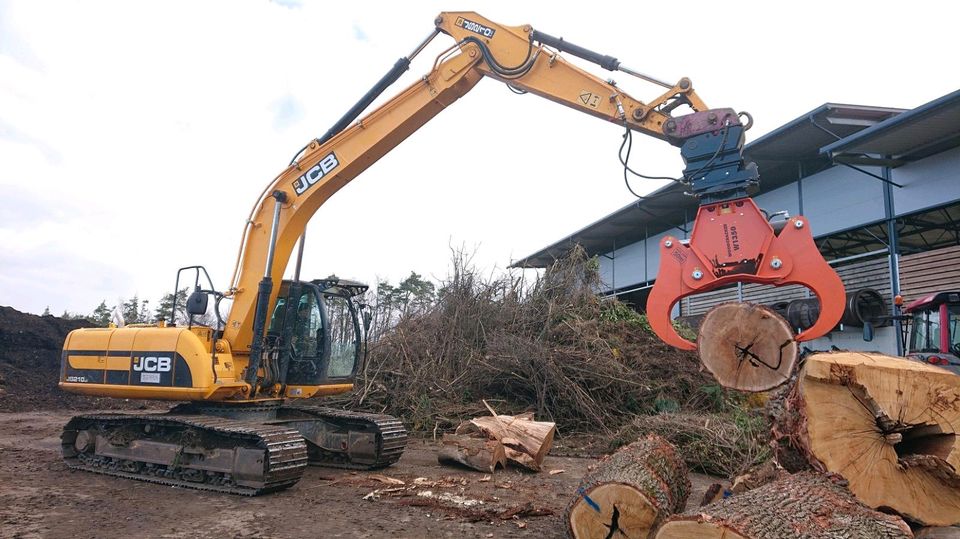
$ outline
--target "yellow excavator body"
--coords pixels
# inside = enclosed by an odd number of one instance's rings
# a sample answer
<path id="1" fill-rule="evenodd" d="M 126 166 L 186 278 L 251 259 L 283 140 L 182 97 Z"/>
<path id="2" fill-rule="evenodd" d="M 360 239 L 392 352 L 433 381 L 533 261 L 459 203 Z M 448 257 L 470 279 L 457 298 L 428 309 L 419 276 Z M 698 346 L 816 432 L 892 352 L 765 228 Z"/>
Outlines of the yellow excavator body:
<path id="1" fill-rule="evenodd" d="M 186 301 L 187 321 L 172 306 L 168 325 L 76 330 L 67 337 L 62 355 L 61 389 L 74 393 L 118 398 L 186 401 L 165 414 L 87 414 L 73 417 L 61 436 L 64 459 L 71 468 L 177 486 L 253 495 L 284 489 L 296 483 L 307 463 L 361 469 L 387 467 L 401 457 L 407 436 L 401 422 L 392 416 L 351 412 L 305 404 L 304 399 L 350 391 L 361 365 L 370 313 L 363 313 L 366 285 L 336 278 L 300 280 L 299 256 L 294 279 L 282 279 L 297 244 L 302 254 L 307 223 L 329 198 L 486 77 L 506 84 L 514 93 L 530 93 L 623 128 L 625 143 L 634 131 L 672 143 L 691 155 L 690 176 L 696 181 L 731 175 L 740 182 L 732 187 L 720 180 L 717 189 L 731 190 L 756 179 L 755 168 L 746 167 L 742 159 L 743 125 L 733 109 L 708 109 L 687 78 L 668 83 L 628 68 L 615 59 L 526 26 L 502 26 L 473 12 L 445 12 L 436 17 L 431 34 L 401 60 L 324 135 L 308 142 L 263 190 L 246 220 L 232 278 L 226 290 L 217 291 L 202 265 L 179 270 L 195 270 L 194 291 Z M 410 61 L 441 33 L 456 42 L 437 57 L 431 70 L 398 94 L 367 112 L 377 98 L 409 68 Z M 648 102 L 628 95 L 615 81 L 593 75 L 565 59 L 562 52 L 658 86 Z M 213 328 L 193 324 L 194 317 L 207 315 L 210 297 L 215 299 Z M 221 318 L 219 306 L 222 299 L 231 301 L 229 312 Z M 689 108 L 694 114 L 673 116 L 678 107 Z M 628 157 L 620 156 L 626 179 Z M 708 141 L 718 148 L 703 155 Z M 210 288 L 200 287 L 202 271 Z M 173 297 L 179 292 L 179 271 Z"/>

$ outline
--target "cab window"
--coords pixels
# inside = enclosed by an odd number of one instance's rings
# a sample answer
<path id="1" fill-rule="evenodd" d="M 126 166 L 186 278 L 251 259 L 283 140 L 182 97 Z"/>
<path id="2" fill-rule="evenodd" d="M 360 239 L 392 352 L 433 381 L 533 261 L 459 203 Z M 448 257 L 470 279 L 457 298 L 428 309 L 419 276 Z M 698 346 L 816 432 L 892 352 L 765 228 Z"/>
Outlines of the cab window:
<path id="1" fill-rule="evenodd" d="M 326 295 L 324 301 L 326 305 L 330 330 L 330 360 L 328 365 L 327 376 L 331 378 L 340 378 L 352 375 L 358 358 L 359 332 L 356 323 L 354 308 L 350 301 L 340 296 Z"/>
<path id="2" fill-rule="evenodd" d="M 313 358 L 321 355 L 320 345 L 322 325 L 323 324 L 319 305 L 314 294 L 308 290 L 303 293 L 298 302 L 296 320 L 291 337 L 291 347 L 295 358 Z"/>
<path id="3" fill-rule="evenodd" d="M 912 336 L 910 346 L 911 352 L 939 352 L 940 342 L 940 334 L 939 311 L 935 310 L 932 311 L 924 311 L 914 317 Z"/>
<path id="4" fill-rule="evenodd" d="M 281 295 L 277 300 L 270 322 L 268 329 L 268 333 L 278 333 L 282 330 L 283 324 L 283 320 L 286 303 L 285 291 L 281 289 Z"/>

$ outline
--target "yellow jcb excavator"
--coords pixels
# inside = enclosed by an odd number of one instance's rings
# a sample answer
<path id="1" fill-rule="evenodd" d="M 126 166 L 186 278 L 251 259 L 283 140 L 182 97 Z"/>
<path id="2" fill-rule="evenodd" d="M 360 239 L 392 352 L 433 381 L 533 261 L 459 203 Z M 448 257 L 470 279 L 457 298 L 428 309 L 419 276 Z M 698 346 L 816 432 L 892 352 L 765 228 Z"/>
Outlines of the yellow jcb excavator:
<path id="1" fill-rule="evenodd" d="M 62 456 L 71 468 L 166 484 L 251 495 L 283 489 L 297 483 L 307 463 L 368 469 L 390 465 L 402 455 L 407 433 L 396 417 L 350 412 L 304 404 L 307 398 L 350 392 L 360 362 L 363 318 L 355 298 L 367 287 L 339 279 L 300 280 L 299 259 L 294 280 L 281 279 L 309 219 L 328 198 L 485 77 L 501 81 L 517 92 L 528 92 L 626 128 L 679 145 L 687 165 L 683 175 L 693 191 L 710 207 L 711 218 L 698 220 L 696 227 L 728 235 L 719 246 L 698 246 L 695 239 L 665 243 L 660 278 L 694 268 L 691 278 L 674 282 L 649 310 L 652 327 L 672 345 L 689 348 L 670 326 L 669 308 L 683 295 L 739 279 L 780 284 L 791 282 L 792 256 L 809 255 L 804 265 L 827 268 L 801 221 L 787 231 L 797 235 L 777 258 L 779 276 L 763 275 L 765 254 L 779 239 L 747 195 L 758 182 L 756 167 L 742 161 L 745 124 L 733 109 L 708 109 L 686 78 L 672 85 L 625 67 L 617 60 L 525 26 L 502 26 L 472 12 L 444 12 L 436 18 L 434 32 L 396 65 L 323 136 L 308 143 L 264 190 L 249 216 L 229 289 L 218 292 L 201 265 L 180 269 L 193 275 L 194 290 L 185 303 L 190 316 L 205 313 L 212 296 L 219 321 L 214 327 L 175 323 L 173 307 L 169 324 L 76 330 L 67 337 L 62 354 L 61 389 L 76 394 L 183 402 L 164 414 L 82 414 L 71 419 L 62 433 Z M 455 41 L 421 79 L 359 120 L 360 114 L 408 68 L 412 59 L 441 32 Z M 661 87 L 659 95 L 644 103 L 614 85 L 567 62 L 561 53 L 579 57 L 611 71 L 620 71 Z M 827 302 L 818 321 L 832 328 L 840 314 Z M 837 282 L 813 283 L 799 279 L 820 294 L 841 285 Z M 219 304 L 225 297 L 233 301 L 225 320 L 220 320 Z M 672 111 L 684 104 L 694 113 L 674 118 Z M 331 310 L 346 314 L 338 318 L 339 332 L 332 331 Z"/>

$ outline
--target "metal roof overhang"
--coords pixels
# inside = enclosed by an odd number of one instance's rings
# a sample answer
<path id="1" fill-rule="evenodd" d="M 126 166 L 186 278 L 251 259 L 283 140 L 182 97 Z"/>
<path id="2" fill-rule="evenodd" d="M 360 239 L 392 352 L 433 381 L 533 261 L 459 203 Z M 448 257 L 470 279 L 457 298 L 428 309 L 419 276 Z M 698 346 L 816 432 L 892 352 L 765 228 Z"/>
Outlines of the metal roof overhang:
<path id="1" fill-rule="evenodd" d="M 960 146 L 960 89 L 923 105 L 823 147 L 820 152 L 837 163 L 896 167 L 955 147 Z"/>
<path id="2" fill-rule="evenodd" d="M 761 176 L 760 193 L 768 192 L 797 180 L 800 174 L 798 163 L 802 165 L 806 176 L 829 165 L 828 159 L 820 155 L 820 148 L 837 140 L 849 136 L 903 112 L 901 109 L 827 103 L 764 135 L 744 147 L 745 159 L 757 162 Z M 510 267 L 539 268 L 545 267 L 568 252 L 573 246 L 579 244 L 591 255 L 606 253 L 675 227 L 683 227 L 694 218 L 699 205 L 697 199 L 684 194 L 685 186 L 675 183 L 663 187 L 533 254 L 513 262 Z"/>

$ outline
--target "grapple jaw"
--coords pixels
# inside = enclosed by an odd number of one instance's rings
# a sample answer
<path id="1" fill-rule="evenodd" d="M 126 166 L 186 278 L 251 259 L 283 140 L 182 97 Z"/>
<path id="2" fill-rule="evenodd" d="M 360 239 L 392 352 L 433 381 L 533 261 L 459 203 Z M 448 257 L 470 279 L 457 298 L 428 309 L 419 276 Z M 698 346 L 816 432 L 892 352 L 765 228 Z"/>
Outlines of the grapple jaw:
<path id="1" fill-rule="evenodd" d="M 774 286 L 797 284 L 807 287 L 820 299 L 821 311 L 816 323 L 796 336 L 797 341 L 811 340 L 825 335 L 839 323 L 845 307 L 845 292 L 840 278 L 824 259 L 814 243 L 807 220 L 801 216 L 790 218 L 778 234 L 749 196 L 700 206 L 689 243 L 668 235 L 660 241 L 660 262 L 656 281 L 647 302 L 647 316 L 652 329 L 665 342 L 680 349 L 695 350 L 696 344 L 680 336 L 673 326 L 670 314 L 674 305 L 684 297 L 740 282 L 768 284 Z"/>

